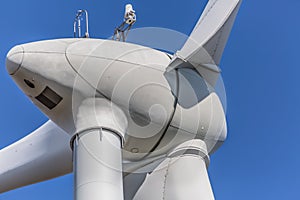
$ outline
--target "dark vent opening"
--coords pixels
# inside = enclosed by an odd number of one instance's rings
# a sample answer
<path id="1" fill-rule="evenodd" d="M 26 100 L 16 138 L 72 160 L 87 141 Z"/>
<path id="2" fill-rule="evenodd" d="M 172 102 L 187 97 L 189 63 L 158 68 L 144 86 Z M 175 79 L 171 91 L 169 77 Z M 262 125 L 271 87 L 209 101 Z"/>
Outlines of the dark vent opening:
<path id="1" fill-rule="evenodd" d="M 28 87 L 33 88 L 35 88 L 35 85 L 30 81 L 26 79 L 24 79 L 24 81 Z"/>
<path id="2" fill-rule="evenodd" d="M 62 97 L 60 96 L 54 91 L 48 87 L 46 87 L 44 91 L 38 96 L 35 98 L 44 105 L 51 110 L 52 109 L 58 105 L 62 99 Z"/>

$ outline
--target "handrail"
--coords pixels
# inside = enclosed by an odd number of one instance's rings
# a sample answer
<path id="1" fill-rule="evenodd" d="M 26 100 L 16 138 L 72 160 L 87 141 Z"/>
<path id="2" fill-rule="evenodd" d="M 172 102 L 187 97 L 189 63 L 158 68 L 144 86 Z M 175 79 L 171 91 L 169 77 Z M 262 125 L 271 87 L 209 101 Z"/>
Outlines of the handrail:
<path id="1" fill-rule="evenodd" d="M 74 34 L 74 38 L 76 38 L 77 36 L 77 28 L 78 30 L 78 36 L 80 38 L 82 37 L 81 34 L 81 19 L 80 17 L 84 14 L 85 14 L 86 30 L 85 35 L 83 37 L 85 38 L 89 38 L 89 27 L 88 14 L 87 10 L 81 9 L 82 10 L 78 10 L 76 16 L 74 20 L 73 28 Z"/>

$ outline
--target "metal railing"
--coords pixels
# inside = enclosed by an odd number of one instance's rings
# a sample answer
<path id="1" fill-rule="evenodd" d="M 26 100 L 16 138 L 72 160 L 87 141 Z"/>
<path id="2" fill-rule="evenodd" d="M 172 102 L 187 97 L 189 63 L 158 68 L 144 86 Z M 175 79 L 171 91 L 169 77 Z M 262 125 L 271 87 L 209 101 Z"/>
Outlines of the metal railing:
<path id="1" fill-rule="evenodd" d="M 79 38 L 89 38 L 89 27 L 88 14 L 87 10 L 82 10 L 84 9 L 77 11 L 73 26 L 74 36 L 74 38 L 78 37 Z M 81 24 L 83 13 L 85 16 L 85 23 L 86 27 L 85 28 L 85 33 L 83 37 L 81 33 L 82 29 Z"/>

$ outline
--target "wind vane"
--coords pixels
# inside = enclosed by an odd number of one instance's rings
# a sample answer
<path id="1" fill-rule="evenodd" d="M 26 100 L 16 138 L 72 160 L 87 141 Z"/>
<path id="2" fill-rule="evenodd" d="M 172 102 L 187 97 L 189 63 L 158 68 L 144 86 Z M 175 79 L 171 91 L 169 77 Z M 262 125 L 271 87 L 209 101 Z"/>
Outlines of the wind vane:
<path id="1" fill-rule="evenodd" d="M 125 7 L 125 9 L 124 20 L 122 24 L 115 29 L 114 33 L 113 40 L 120 41 L 121 41 L 125 42 L 129 32 L 132 27 L 136 21 L 136 17 L 135 10 L 133 10 L 133 8 L 131 4 L 127 4 Z"/>

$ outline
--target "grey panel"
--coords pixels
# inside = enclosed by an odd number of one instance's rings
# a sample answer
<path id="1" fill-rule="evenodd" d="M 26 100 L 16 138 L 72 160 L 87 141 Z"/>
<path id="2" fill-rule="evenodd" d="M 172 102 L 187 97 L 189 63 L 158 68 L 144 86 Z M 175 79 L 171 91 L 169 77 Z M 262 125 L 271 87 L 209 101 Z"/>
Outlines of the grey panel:
<path id="1" fill-rule="evenodd" d="M 54 91 L 48 87 L 46 87 L 44 91 L 38 96 L 35 98 L 44 105 L 51 110 L 52 109 L 58 105 L 62 99 L 62 97 L 60 96 Z"/>
<path id="2" fill-rule="evenodd" d="M 201 101 L 205 98 L 210 94 L 209 87 L 205 81 L 199 74 L 198 72 L 192 69 L 186 68 L 180 68 L 182 69 L 178 69 L 179 78 L 178 103 L 180 105 L 184 108 L 190 108 L 192 107 Z"/>

